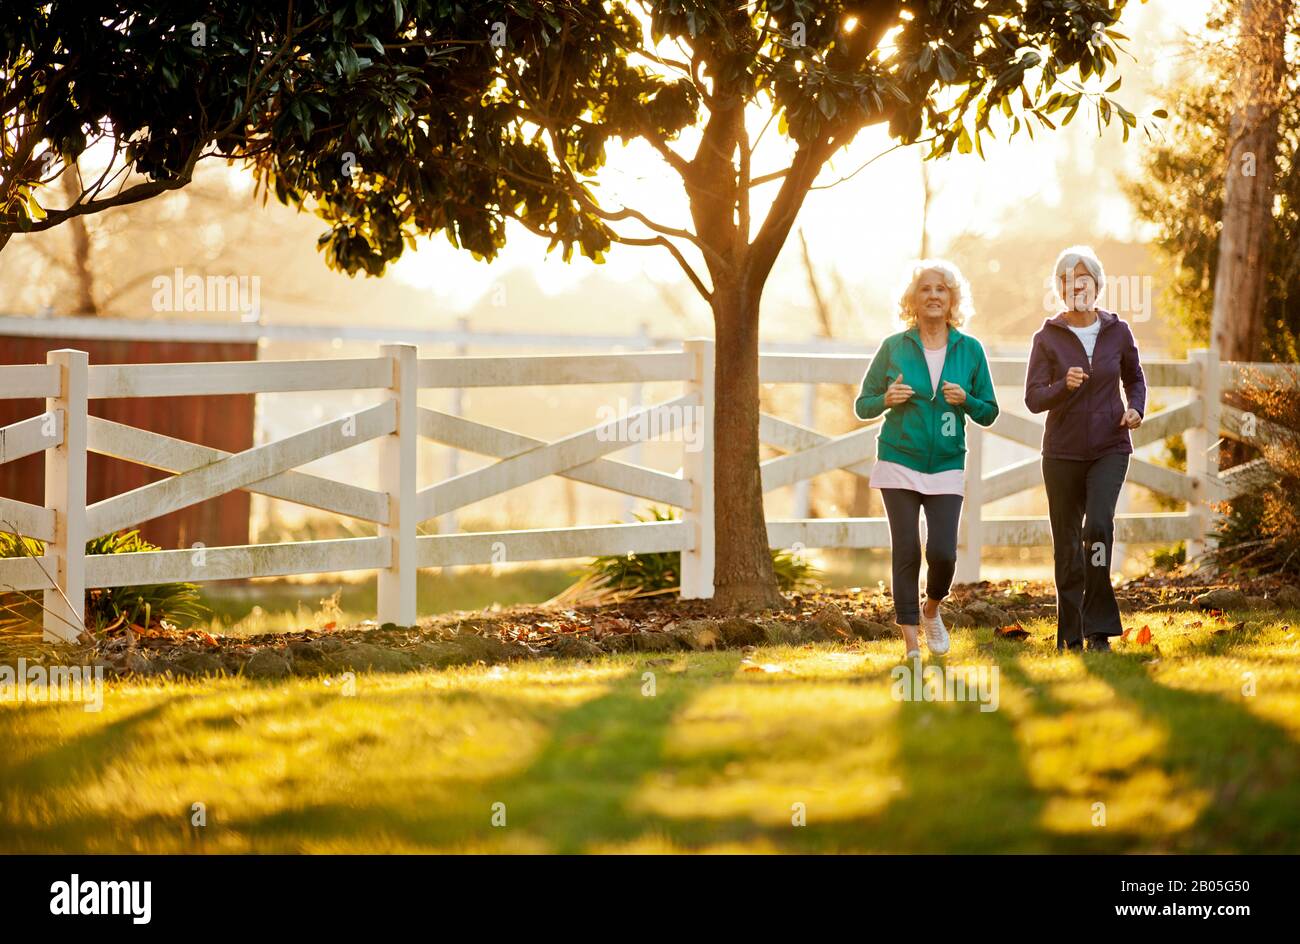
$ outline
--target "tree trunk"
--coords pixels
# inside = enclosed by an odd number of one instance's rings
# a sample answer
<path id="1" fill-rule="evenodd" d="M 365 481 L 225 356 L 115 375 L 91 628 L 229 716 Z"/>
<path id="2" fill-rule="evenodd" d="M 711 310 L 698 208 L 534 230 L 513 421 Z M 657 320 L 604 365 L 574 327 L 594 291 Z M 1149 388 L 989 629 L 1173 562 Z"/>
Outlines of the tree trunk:
<path id="1" fill-rule="evenodd" d="M 716 540 L 715 551 L 715 604 L 721 609 L 732 610 L 784 606 L 774 574 L 765 523 L 759 463 L 758 297 L 747 297 L 743 284 L 717 284 L 712 300 L 716 328 L 714 505 Z"/>
<path id="2" fill-rule="evenodd" d="M 1266 265 L 1273 204 L 1279 97 L 1285 70 L 1286 19 L 1289 0 L 1243 0 L 1240 11 L 1239 44 L 1240 75 L 1235 86 L 1237 93 L 1229 125 L 1229 153 L 1212 314 L 1211 342 L 1223 360 L 1248 361 L 1259 360 L 1267 278 Z"/>
<path id="3" fill-rule="evenodd" d="M 72 297 L 73 314 L 81 315 L 98 315 L 98 309 L 95 301 L 94 282 L 89 234 L 83 217 L 75 216 L 67 221 L 72 242 L 72 257 L 69 264 L 74 290 Z M 63 189 L 71 207 L 82 194 L 79 174 L 75 166 L 68 166 L 60 176 Z"/>

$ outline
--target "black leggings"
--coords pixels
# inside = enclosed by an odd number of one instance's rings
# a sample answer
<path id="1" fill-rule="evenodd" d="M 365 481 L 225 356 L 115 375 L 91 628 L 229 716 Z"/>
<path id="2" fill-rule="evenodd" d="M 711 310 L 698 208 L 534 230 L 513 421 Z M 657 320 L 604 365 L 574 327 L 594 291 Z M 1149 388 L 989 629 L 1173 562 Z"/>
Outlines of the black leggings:
<path id="1" fill-rule="evenodd" d="M 1129 454 L 1114 453 L 1089 461 L 1043 458 L 1042 467 L 1047 493 L 1054 550 L 1057 599 L 1057 646 L 1065 646 L 1081 642 L 1083 634 L 1119 635 L 1122 631 L 1120 612 L 1110 580 L 1115 508 L 1129 465 Z"/>
<path id="2" fill-rule="evenodd" d="M 919 531 L 920 511 L 924 508 L 928 531 L 925 553 L 928 568 L 926 594 L 932 600 L 942 600 L 948 593 L 954 576 L 957 554 L 958 528 L 963 496 L 953 494 L 927 495 L 909 489 L 885 488 L 881 491 L 890 529 L 892 552 L 892 590 L 897 622 L 902 625 L 918 625 L 920 620 L 919 581 L 921 550 Z"/>

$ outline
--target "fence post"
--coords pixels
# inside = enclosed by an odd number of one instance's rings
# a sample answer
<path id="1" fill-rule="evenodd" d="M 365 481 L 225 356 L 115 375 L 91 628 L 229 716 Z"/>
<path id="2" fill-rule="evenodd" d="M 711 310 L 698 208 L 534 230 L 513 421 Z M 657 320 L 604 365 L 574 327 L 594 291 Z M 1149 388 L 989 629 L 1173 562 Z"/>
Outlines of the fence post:
<path id="1" fill-rule="evenodd" d="M 1219 475 L 1219 458 L 1221 402 L 1220 362 L 1217 349 L 1200 349 L 1190 353 L 1189 360 L 1197 365 L 1202 418 L 1199 426 L 1188 429 L 1185 435 L 1187 459 L 1187 473 L 1192 482 L 1194 501 L 1188 503 L 1191 536 L 1186 540 L 1186 558 L 1190 561 L 1212 549 L 1214 545 L 1213 535 L 1217 525 L 1217 517 L 1210 506 L 1216 491 L 1210 480 Z"/>
<path id="2" fill-rule="evenodd" d="M 418 359 L 416 346 L 408 344 L 382 345 L 381 353 L 393 362 L 393 381 L 388 396 L 398 404 L 395 433 L 381 438 L 380 465 L 383 491 L 389 495 L 389 522 L 379 527 L 379 534 L 389 538 L 391 543 L 391 562 L 388 568 L 380 570 L 378 580 L 377 621 L 381 624 L 390 622 L 405 626 L 413 625 L 417 619 L 416 598 L 417 463 L 418 431 Z"/>
<path id="3" fill-rule="evenodd" d="M 974 423 L 967 425 L 967 450 L 965 484 L 965 498 L 963 504 L 961 534 L 954 580 L 959 583 L 973 583 L 981 580 L 981 562 L 984 532 L 983 523 L 984 486 L 983 451 L 985 431 Z"/>
<path id="4" fill-rule="evenodd" d="M 55 537 L 45 546 L 56 588 L 44 590 L 44 638 L 48 641 L 75 641 L 84 625 L 85 575 L 85 544 L 88 539 L 86 514 L 88 382 L 88 353 L 62 348 L 47 353 L 47 362 L 59 368 L 59 395 L 46 400 L 47 414 L 63 411 L 63 435 L 61 443 L 45 451 L 45 505 L 54 511 Z"/>
<path id="5" fill-rule="evenodd" d="M 681 599 L 711 599 L 714 594 L 714 553 L 715 541 L 714 518 L 714 364 L 715 342 L 711 339 L 696 339 L 685 340 L 683 349 L 692 356 L 692 380 L 687 383 L 687 390 L 698 395 L 699 405 L 696 411 L 697 452 L 687 448 L 684 455 L 683 474 L 691 484 L 691 508 L 684 510 L 683 519 L 693 526 L 694 550 L 681 552 L 680 595 Z"/>

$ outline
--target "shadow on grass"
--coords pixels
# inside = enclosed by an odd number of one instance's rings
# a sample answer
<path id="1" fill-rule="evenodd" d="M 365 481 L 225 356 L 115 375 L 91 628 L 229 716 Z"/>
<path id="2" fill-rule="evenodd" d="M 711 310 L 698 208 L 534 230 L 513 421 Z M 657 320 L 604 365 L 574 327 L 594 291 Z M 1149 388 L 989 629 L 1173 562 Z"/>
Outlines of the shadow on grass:
<path id="1" fill-rule="evenodd" d="M 660 673 L 655 697 L 642 695 L 643 659 L 623 676 L 604 682 L 605 691 L 569 709 L 529 706 L 532 720 L 545 726 L 544 743 L 533 757 L 504 777 L 431 783 L 395 776 L 381 796 L 341 794 L 256 816 L 217 818 L 208 841 L 282 850 L 304 847 L 382 848 L 386 842 L 418 848 L 530 848 L 569 853 L 658 841 L 682 849 L 751 842 L 783 851 L 1008 851 L 1040 848 L 1031 828 L 1040 804 L 1021 766 L 1010 721 L 1001 712 L 983 713 L 972 703 L 902 702 L 895 721 L 903 791 L 880 814 L 821 821 L 813 804 L 806 827 L 784 825 L 790 795 L 807 798 L 813 785 L 780 779 L 783 758 L 726 744 L 678 758 L 666 750 L 670 731 L 691 703 L 717 685 L 735 683 L 741 653 L 721 653 L 688 674 Z M 67 809 L 58 821 L 17 836 L 24 848 L 80 849 L 89 837 L 175 846 L 182 820 L 150 813 L 132 818 Z M 149 737 L 144 725 L 160 720 L 165 702 L 134 722 L 59 749 L 60 754 L 95 758 L 76 775 L 85 781 L 135 739 Z M 810 718 L 809 759 L 873 743 L 853 729 L 851 719 Z M 669 814 L 639 804 L 640 789 L 652 778 L 685 791 Z M 831 683 L 866 688 L 890 685 L 891 663 Z M 519 717 L 520 701 L 508 694 L 458 692 L 456 698 L 502 703 L 505 715 Z M 781 689 L 809 685 L 808 677 L 747 676 L 747 684 Z M 54 757 L 26 773 L 30 788 L 66 772 Z M 777 763 L 775 782 L 765 774 L 727 773 L 730 763 Z M 724 799 L 744 776 L 754 776 L 754 793 L 736 807 Z M 409 712 L 409 695 L 376 693 L 365 700 Z M 504 804 L 505 828 L 492 826 L 493 804 Z M 351 757 L 344 746 L 338 765 L 365 759 L 364 750 Z M 203 716 L 188 721 L 207 727 Z"/>
<path id="2" fill-rule="evenodd" d="M 659 839 L 684 849 L 763 839 L 780 848 L 794 851 L 849 846 L 843 823 L 779 829 L 758 822 L 748 813 L 729 815 L 705 808 L 663 815 L 637 805 L 636 796 L 651 777 L 687 770 L 715 773 L 740 755 L 708 753 L 677 761 L 665 749 L 673 724 L 690 704 L 715 685 L 733 683 L 743 654 L 729 651 L 711 668 L 678 678 L 661 672 L 653 698 L 642 694 L 643 660 L 598 696 L 549 717 L 546 743 L 525 767 L 508 776 L 480 783 L 467 783 L 452 802 L 415 798 L 400 804 L 317 804 L 231 824 L 251 839 L 279 844 L 305 835 L 319 841 L 365 842 L 368 837 L 392 836 L 417 846 L 490 848 L 496 840 L 563 854 Z M 807 679 L 765 677 L 752 679 L 752 684 L 777 687 L 809 684 Z M 837 681 L 850 685 L 884 683 L 888 669 Z M 505 827 L 493 826 L 493 812 L 504 812 Z M 484 695 L 507 702 L 509 697 Z"/>
<path id="3" fill-rule="evenodd" d="M 9 787 L 17 787 L 35 792 L 51 786 L 66 786 L 72 781 L 88 779 L 101 775 L 106 767 L 120 756 L 120 751 L 140 728 L 160 719 L 172 703 L 185 696 L 173 695 L 159 701 L 40 753 L 17 765 L 4 767 L 4 777 Z"/>
<path id="4" fill-rule="evenodd" d="M 714 683 L 716 674 L 701 673 L 677 685 L 661 674 L 653 698 L 642 693 L 644 664 L 638 664 L 626 675 L 607 681 L 608 690 L 567 710 L 537 712 L 549 729 L 543 749 L 517 774 L 481 783 L 465 782 L 453 801 L 434 802 L 432 795 L 418 792 L 401 803 L 319 803 L 229 824 L 252 839 L 290 840 L 301 835 L 320 841 L 352 841 L 381 836 L 397 837 L 410 844 L 435 846 L 480 845 L 523 832 L 554 852 L 580 852 L 592 839 L 629 839 L 639 835 L 642 827 L 627 811 L 628 799 L 645 777 L 663 764 L 664 741 L 673 718 L 689 699 Z M 446 693 L 442 696 L 481 704 L 496 701 L 517 713 L 518 699 L 478 691 Z M 493 815 L 504 816 L 504 826 L 494 826 Z M 729 662 L 732 670 L 742 657 L 738 653 Z"/>
<path id="5" fill-rule="evenodd" d="M 1300 849 L 1300 752 L 1285 729 L 1262 719 L 1228 697 L 1168 687 L 1153 680 L 1143 658 L 1118 653 L 1083 660 L 1088 671 L 1131 701 L 1144 716 L 1167 727 L 1169 738 L 1162 760 L 1169 774 L 1184 772 L 1211 795 L 1211 800 L 1187 832 L 1179 851 L 1294 852 Z"/>
<path id="6" fill-rule="evenodd" d="M 304 847 L 383 848 L 385 839 L 402 846 L 433 848 L 533 848 L 556 852 L 577 852 L 659 839 L 682 849 L 757 842 L 783 851 L 822 850 L 912 852 L 1124 851 L 1136 843 L 1135 835 L 1109 831 L 1104 842 L 1098 836 L 1051 833 L 1042 823 L 1047 794 L 1032 785 L 1014 712 L 981 712 L 977 702 L 902 701 L 891 719 L 900 789 L 880 812 L 826 823 L 810 811 L 809 826 L 793 828 L 755 820 L 753 803 L 734 813 L 681 804 L 669 815 L 641 806 L 641 789 L 649 780 L 694 785 L 697 777 L 709 778 L 696 796 L 713 798 L 713 786 L 728 786 L 728 763 L 772 760 L 761 751 L 738 751 L 729 743 L 682 758 L 669 748 L 670 734 L 690 704 L 715 686 L 735 683 L 741 653 L 717 653 L 685 673 L 659 672 L 655 697 L 642 695 L 642 676 L 653 655 L 629 665 L 626 674 L 600 680 L 594 696 L 568 707 L 523 700 L 508 692 L 447 690 L 430 699 L 420 693 L 378 691 L 365 696 L 383 719 L 446 706 L 451 699 L 502 705 L 501 717 L 541 726 L 539 748 L 500 776 L 449 773 L 432 783 L 398 767 L 375 796 L 357 792 L 347 767 L 377 762 L 401 764 L 401 753 L 369 753 L 385 734 L 357 745 L 334 743 L 337 787 L 309 802 L 263 814 L 216 818 L 208 842 L 280 850 Z M 1084 667 L 1170 734 L 1155 762 L 1213 792 L 1214 803 L 1174 841 L 1180 850 L 1278 851 L 1295 848 L 1300 824 L 1296 749 L 1286 732 L 1222 697 L 1179 691 L 1152 682 L 1144 665 L 1118 653 L 1083 657 Z M 194 698 L 180 693 L 5 771 L 5 778 L 33 796 L 52 784 L 91 783 L 132 745 L 147 739 L 174 700 Z M 74 849 L 110 839 L 120 849 L 182 843 L 184 818 L 146 813 L 131 817 L 64 807 L 57 822 L 17 832 L 18 818 L 0 822 L 0 847 Z M 1024 649 L 998 642 L 980 649 L 1028 699 L 1032 717 L 1079 710 L 1059 700 L 1018 663 Z M 810 750 L 824 752 L 872 743 L 828 718 L 813 718 L 822 739 L 809 738 Z M 250 708 L 254 714 L 313 710 L 333 693 L 300 693 Z M 820 680 L 869 688 L 890 685 L 891 663 L 858 675 Z M 817 684 L 804 676 L 746 676 L 747 683 L 778 688 Z M 213 731 L 229 725 L 199 708 L 187 710 L 185 724 Z M 504 804 L 505 827 L 492 826 L 494 803 Z M 960 667 L 940 657 L 926 665 Z M 771 787 L 773 804 L 785 793 Z"/>
<path id="7" fill-rule="evenodd" d="M 994 643 L 984 650 L 993 657 L 1003 678 L 1015 686 L 1028 700 L 1032 717 L 1045 718 L 1067 716 L 1087 709 L 1062 701 L 1051 694 L 1051 687 L 1043 681 L 1030 677 L 1020 661 L 1025 657 L 1038 654 L 1021 643 Z M 1150 848 L 1153 839 L 1148 835 L 1112 825 L 1104 829 L 1092 827 L 1089 816 L 1088 831 L 1065 832 L 1050 830 L 1039 824 L 1044 847 L 1052 852 L 1065 853 L 1118 853 Z M 1092 780 L 1123 780 L 1119 771 L 1090 771 Z M 1082 658 L 1085 664 L 1100 657 L 1085 653 L 1057 653 L 1055 658 Z M 1077 791 L 1081 785 L 1069 785 L 1065 789 L 1071 792 Z M 1020 751 L 1033 750 L 1030 746 L 1020 745 Z M 1090 795 L 1083 809 L 1090 809 Z M 1122 788 L 1122 782 L 1115 787 Z"/>
<path id="8" fill-rule="evenodd" d="M 1022 763 L 1013 723 L 1004 710 L 981 711 L 978 701 L 943 701 L 903 700 L 895 722 L 902 789 L 880 816 L 865 824 L 864 834 L 875 838 L 872 846 L 883 852 L 934 853 L 985 853 L 1041 851 L 1044 844 L 1037 823 L 1043 802 Z M 932 657 L 925 664 L 946 670 L 963 668 L 946 656 Z"/>
<path id="9" fill-rule="evenodd" d="M 73 851 L 91 849 L 108 838 L 119 844 L 114 851 L 126 851 L 138 840 L 143 851 L 149 851 L 149 837 L 181 837 L 188 846 L 203 837 L 187 829 L 191 807 L 184 805 L 171 814 L 150 814 L 132 817 L 119 810 L 91 813 L 82 808 L 70 811 L 65 807 L 56 821 L 43 825 L 24 823 L 21 810 L 13 817 L 2 813 L 30 803 L 31 798 L 46 797 L 52 791 L 94 787 L 137 745 L 150 743 L 151 732 L 160 726 L 204 733 L 232 730 L 266 716 L 280 716 L 284 710 L 283 700 L 231 713 L 227 692 L 198 695 L 180 690 L 159 695 L 154 702 L 51 747 L 18 764 L 0 764 L 0 846 L 0 850 Z M 296 708 L 314 710 L 337 695 L 299 692 L 288 697 Z M 16 735 L 0 725 L 0 760 L 18 753 L 8 743 Z M 190 716 L 181 721 L 167 717 L 171 709 L 185 705 Z M 202 758 L 205 766 L 220 764 L 227 757 L 209 753 Z M 67 706 L 52 704 L 22 710 L 59 711 Z M 202 715 L 205 704 L 217 708 L 218 714 Z M 137 773 L 126 769 L 121 775 L 128 778 Z"/>

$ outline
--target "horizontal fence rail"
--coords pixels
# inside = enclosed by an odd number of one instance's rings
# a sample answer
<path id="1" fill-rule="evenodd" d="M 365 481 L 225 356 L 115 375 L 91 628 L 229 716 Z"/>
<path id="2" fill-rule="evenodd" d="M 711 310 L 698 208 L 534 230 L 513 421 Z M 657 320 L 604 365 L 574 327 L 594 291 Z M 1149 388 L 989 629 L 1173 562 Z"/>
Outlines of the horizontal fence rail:
<path id="1" fill-rule="evenodd" d="M 713 515 L 713 341 L 687 340 L 681 350 L 569 355 L 419 358 L 413 344 L 383 344 L 378 357 L 321 360 L 91 365 L 85 352 L 51 351 L 45 364 L 0 367 L 0 398 L 45 398 L 46 413 L 0 428 L 0 463 L 45 452 L 45 505 L 0 498 L 0 528 L 45 543 L 41 556 L 0 559 L 0 589 L 44 592 L 46 636 L 73 640 L 83 616 L 73 604 L 90 588 L 354 571 L 379 571 L 378 619 L 409 625 L 416 619 L 415 576 L 420 568 L 681 551 L 681 594 L 690 598 L 712 597 L 715 535 Z M 1221 436 L 1244 441 L 1280 432 L 1220 400 L 1223 392 L 1252 381 L 1294 378 L 1292 365 L 1222 364 L 1202 350 L 1186 359 L 1143 362 L 1149 387 L 1181 391 L 1172 404 L 1148 416 L 1132 438 L 1136 449 L 1182 432 L 1190 459 L 1187 473 L 1133 457 L 1127 481 L 1185 504 L 1185 511 L 1117 516 L 1116 540 L 1128 543 L 1188 542 L 1189 555 L 1203 551 L 1214 529 L 1212 503 L 1261 487 L 1274 475 L 1260 459 L 1220 473 L 1212 457 Z M 380 403 L 235 454 L 89 415 L 90 400 L 369 389 L 381 392 Z M 175 549 L 105 556 L 83 554 L 86 540 L 240 489 L 375 524 L 377 537 Z M 663 383 L 680 383 L 681 395 L 656 404 L 634 403 L 624 415 L 551 441 L 417 405 L 419 389 Z M 581 527 L 423 535 L 417 528 L 429 520 L 553 475 L 680 509 L 681 519 Z M 1004 411 L 990 429 L 969 428 L 967 490 L 959 547 L 958 579 L 977 581 L 984 547 L 1051 546 L 1046 517 L 988 517 L 983 506 L 1041 485 L 1040 459 L 1021 459 L 984 474 L 983 455 L 995 438 L 1037 451 L 1044 429 L 1037 419 Z M 874 464 L 879 420 L 834 437 L 817 431 L 806 408 L 803 423 L 761 413 L 759 438 L 778 454 L 761 464 L 762 491 L 805 487 L 816 476 L 839 470 L 866 479 Z M 887 548 L 890 534 L 884 518 L 810 518 L 769 519 L 770 545 L 785 548 Z M 870 361 L 862 354 L 762 353 L 759 377 L 763 383 L 858 385 Z M 700 448 L 686 450 L 681 471 L 671 474 L 609 456 L 631 446 L 618 431 L 638 423 L 660 435 L 690 428 Z M 86 505 L 87 453 L 110 456 L 167 473 L 166 479 Z M 382 487 L 374 490 L 299 470 L 303 465 L 377 439 Z M 425 485 L 417 482 L 416 444 L 421 438 L 496 461 Z M 997 386 L 1023 386 L 1025 358 L 993 357 L 989 362 Z"/>

